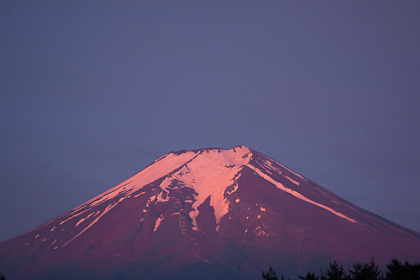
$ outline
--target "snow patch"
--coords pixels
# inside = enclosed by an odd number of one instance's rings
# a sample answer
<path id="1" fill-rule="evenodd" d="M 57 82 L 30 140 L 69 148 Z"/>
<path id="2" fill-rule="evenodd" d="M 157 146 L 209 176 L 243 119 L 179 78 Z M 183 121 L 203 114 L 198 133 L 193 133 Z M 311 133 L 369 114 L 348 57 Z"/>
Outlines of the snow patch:
<path id="1" fill-rule="evenodd" d="M 169 191 L 168 189 L 171 184 L 172 184 L 173 181 L 174 180 L 169 177 L 163 180 L 159 186 L 162 189 L 158 196 L 157 202 L 164 202 L 169 201 Z M 166 198 L 163 198 L 164 195 L 166 195 Z"/>
<path id="2" fill-rule="evenodd" d="M 269 160 L 265 160 L 261 162 L 262 167 L 264 167 L 264 170 L 271 175 L 274 173 L 271 171 L 276 171 L 277 174 L 277 172 L 282 173 L 281 171 L 276 169 Z"/>
<path id="3" fill-rule="evenodd" d="M 95 214 L 93 212 L 87 216 L 86 217 L 81 219 L 76 223 L 75 227 L 76 227 L 87 219 L 93 215 Z"/>
<path id="4" fill-rule="evenodd" d="M 62 225 L 66 222 L 80 215 L 81 215 L 86 211 L 88 211 L 86 210 L 84 211 L 82 211 L 74 215 L 72 215 L 68 218 L 60 222 L 60 225 Z M 75 211 L 71 212 L 72 213 Z"/>
<path id="5" fill-rule="evenodd" d="M 156 232 L 156 231 L 160 224 L 163 218 L 163 214 L 161 214 L 156 221 L 155 226 L 153 231 Z"/>
<path id="6" fill-rule="evenodd" d="M 133 197 L 138 197 L 143 194 L 146 193 L 144 192 L 146 191 L 142 192 L 138 194 L 137 194 Z"/>
<path id="7" fill-rule="evenodd" d="M 157 200 L 157 202 L 165 202 L 169 201 L 169 197 L 167 192 L 166 194 L 166 198 L 163 198 L 164 193 L 165 195 L 164 191 L 163 191 L 159 193 Z"/>
<path id="8" fill-rule="evenodd" d="M 270 235 L 259 226 L 253 231 L 255 232 L 257 236 L 261 237 L 262 236 L 267 236 Z"/>
<path id="9" fill-rule="evenodd" d="M 228 195 L 229 195 L 235 192 L 238 188 L 238 184 L 236 182 L 233 186 L 233 190 L 229 191 L 226 191 Z M 236 179 L 240 177 L 239 175 Z"/>
<path id="10" fill-rule="evenodd" d="M 152 195 L 154 196 L 150 197 L 148 203 L 150 204 L 147 204 L 147 206 L 151 204 L 149 203 L 153 201 L 154 202 L 157 198 L 157 196 L 156 195 Z"/>
<path id="11" fill-rule="evenodd" d="M 240 199 L 238 197 L 235 201 L 236 203 L 240 202 Z"/>
<path id="12" fill-rule="evenodd" d="M 38 238 L 40 234 L 38 234 L 34 237 L 37 238 Z"/>
<path id="13" fill-rule="evenodd" d="M 300 183 L 294 180 L 287 176 L 283 176 L 293 183 L 299 186 L 300 184 Z"/>
<path id="14" fill-rule="evenodd" d="M 260 210 L 264 212 L 267 210 L 263 207 L 260 207 Z"/>

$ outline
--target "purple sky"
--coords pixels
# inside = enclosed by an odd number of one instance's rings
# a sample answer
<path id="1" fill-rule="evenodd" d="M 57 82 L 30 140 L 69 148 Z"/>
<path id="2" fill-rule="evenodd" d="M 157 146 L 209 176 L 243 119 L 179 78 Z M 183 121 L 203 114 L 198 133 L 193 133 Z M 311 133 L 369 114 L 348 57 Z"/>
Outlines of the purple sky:
<path id="1" fill-rule="evenodd" d="M 73 208 L 130 177 L 160 156 L 174 150 L 214 147 L 229 148 L 242 144 L 265 154 L 357 205 L 420 233 L 420 1 L 69 1 L 5 1 L 0 3 L 0 242 L 16 236 Z"/>

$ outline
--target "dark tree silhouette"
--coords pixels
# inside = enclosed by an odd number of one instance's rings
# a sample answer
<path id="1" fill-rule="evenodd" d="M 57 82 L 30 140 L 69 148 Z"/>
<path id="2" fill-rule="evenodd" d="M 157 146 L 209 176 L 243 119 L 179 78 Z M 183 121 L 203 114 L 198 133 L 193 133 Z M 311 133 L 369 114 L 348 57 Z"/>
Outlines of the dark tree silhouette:
<path id="1" fill-rule="evenodd" d="M 368 263 L 364 263 L 364 264 L 357 262 L 353 265 L 353 270 L 348 270 L 351 275 L 351 279 L 356 280 L 378 280 L 381 273 L 379 269 L 377 263 L 376 265 L 373 259 Z"/>
<path id="2" fill-rule="evenodd" d="M 338 264 L 338 262 L 334 260 L 333 262 L 329 264 L 329 266 L 325 272 L 321 272 L 320 280 L 346 280 L 350 279 L 350 277 L 346 275 L 342 266 Z"/>
<path id="3" fill-rule="evenodd" d="M 321 274 L 318 278 L 315 273 L 309 272 L 304 276 L 298 275 L 298 278 L 305 280 L 420 280 L 420 263 L 415 264 L 411 264 L 407 261 L 402 263 L 396 259 L 392 259 L 390 263 L 387 266 L 387 270 L 386 274 L 383 274 L 373 259 L 369 262 L 362 263 L 358 262 L 353 264 L 351 269 L 346 273 L 342 266 L 336 261 L 331 262 L 325 272 L 321 270 Z M 262 272 L 262 280 L 277 280 L 279 279 L 270 265 L 268 272 Z M 286 280 L 283 274 L 279 280 Z"/>
<path id="4" fill-rule="evenodd" d="M 267 280 L 278 280 L 278 278 L 275 272 L 272 268 L 270 264 L 269 269 L 266 273 L 262 272 L 262 279 Z"/>
<path id="5" fill-rule="evenodd" d="M 386 280 L 420 280 L 420 264 L 411 264 L 407 261 L 403 264 L 399 261 L 396 259 L 392 259 L 390 263 L 390 264 L 387 265 Z"/>
<path id="6" fill-rule="evenodd" d="M 0 273 L 0 280 L 5 280 L 6 279 L 4 275 Z"/>
<path id="7" fill-rule="evenodd" d="M 318 277 L 314 275 L 316 274 L 309 272 L 305 275 L 307 276 L 304 276 L 298 275 L 299 278 L 305 280 L 318 280 Z"/>
<path id="8" fill-rule="evenodd" d="M 278 277 L 275 272 L 270 265 L 269 270 L 266 272 L 263 271 L 262 274 L 262 279 L 267 280 L 278 280 Z M 286 279 L 283 274 L 280 279 L 281 280 L 288 280 L 290 279 Z"/>

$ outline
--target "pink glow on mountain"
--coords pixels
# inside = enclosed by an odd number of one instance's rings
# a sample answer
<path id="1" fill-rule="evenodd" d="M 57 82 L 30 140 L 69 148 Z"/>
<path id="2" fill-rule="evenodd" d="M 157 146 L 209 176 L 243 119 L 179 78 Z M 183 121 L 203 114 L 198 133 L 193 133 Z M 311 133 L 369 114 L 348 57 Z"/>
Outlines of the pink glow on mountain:
<path id="1" fill-rule="evenodd" d="M 97 280 L 119 271 L 133 278 L 159 279 L 166 272 L 171 280 L 171 273 L 187 264 L 197 264 L 200 269 L 202 264 L 220 267 L 243 279 L 259 278 L 262 267 L 255 267 L 256 262 L 266 267 L 280 259 L 293 260 L 300 265 L 290 273 L 305 272 L 307 268 L 320 269 L 311 265 L 334 259 L 347 263 L 353 260 L 364 261 L 373 257 L 382 264 L 395 257 L 420 261 L 420 234 L 369 213 L 332 193 L 267 156 L 243 146 L 239 146 L 228 150 L 215 148 L 190 151 L 172 152 L 159 158 L 137 174 L 76 208 L 20 236 L 0 244 L 0 258 L 12 264 L 16 259 L 16 265 L 9 270 L 19 280 L 28 279 L 40 272 L 53 271 L 55 267 L 70 263 L 84 273 L 94 273 Z M 285 261 L 283 269 L 287 271 L 292 266 Z M 55 280 L 60 278 L 59 272 L 55 272 Z M 25 258 L 32 260 L 27 262 L 19 262 Z"/>

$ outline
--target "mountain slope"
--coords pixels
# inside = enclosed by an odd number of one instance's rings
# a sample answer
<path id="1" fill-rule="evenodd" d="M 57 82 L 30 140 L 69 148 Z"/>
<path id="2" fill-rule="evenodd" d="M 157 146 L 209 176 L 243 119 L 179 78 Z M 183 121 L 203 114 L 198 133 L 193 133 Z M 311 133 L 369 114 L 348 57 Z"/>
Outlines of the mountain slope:
<path id="1" fill-rule="evenodd" d="M 419 234 L 366 211 L 341 198 L 263 154 L 242 145 L 228 150 L 213 148 L 188 151 L 172 152 L 157 159 L 147 167 L 127 180 L 72 210 L 24 234 L 0 244 L 0 267 L 9 279 L 193 279 L 198 277 L 206 279 L 259 279 L 261 271 L 271 264 L 278 271 L 292 277 L 310 270 L 318 270 L 334 258 L 345 265 L 354 261 L 367 261 L 373 257 L 383 266 L 394 257 L 411 261 L 420 261 L 420 238 Z"/>

